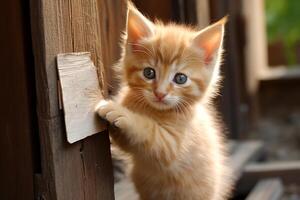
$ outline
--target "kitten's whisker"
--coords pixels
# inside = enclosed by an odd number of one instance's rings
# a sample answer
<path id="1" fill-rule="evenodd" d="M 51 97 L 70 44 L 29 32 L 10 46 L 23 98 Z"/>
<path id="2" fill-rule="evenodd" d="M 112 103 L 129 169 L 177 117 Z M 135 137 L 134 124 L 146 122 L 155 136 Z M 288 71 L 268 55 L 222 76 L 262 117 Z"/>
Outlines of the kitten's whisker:
<path id="1" fill-rule="evenodd" d="M 192 111 L 192 107 L 188 101 L 187 101 L 183 98 L 182 97 L 179 104 L 179 108 L 182 110 L 183 114 L 187 120 L 189 118 L 189 114 L 190 113 L 187 113 Z"/>

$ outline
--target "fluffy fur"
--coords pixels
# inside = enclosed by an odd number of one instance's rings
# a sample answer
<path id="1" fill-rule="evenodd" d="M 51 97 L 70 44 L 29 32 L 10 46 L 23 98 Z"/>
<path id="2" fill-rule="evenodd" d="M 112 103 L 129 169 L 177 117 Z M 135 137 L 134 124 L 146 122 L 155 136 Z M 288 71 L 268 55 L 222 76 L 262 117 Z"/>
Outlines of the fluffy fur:
<path id="1" fill-rule="evenodd" d="M 222 48 L 222 43 L 226 18 L 200 31 L 188 27 L 172 24 L 164 25 L 160 23 L 152 23 L 130 4 L 128 14 L 126 37 L 124 42 L 122 58 L 117 66 L 121 76 L 122 85 L 119 93 L 114 101 L 101 101 L 97 107 L 98 114 L 120 129 L 120 131 L 111 131 L 111 136 L 114 142 L 124 151 L 131 155 L 133 164 L 131 176 L 137 190 L 142 200 L 219 200 L 228 198 L 231 186 L 231 172 L 227 166 L 226 151 L 223 146 L 222 131 L 217 121 L 209 100 L 217 90 L 217 86 Z M 146 67 L 151 67 L 157 75 L 154 79 L 148 79 L 144 76 L 143 72 Z M 174 83 L 174 77 L 178 72 L 187 76 L 187 82 L 183 84 Z"/>

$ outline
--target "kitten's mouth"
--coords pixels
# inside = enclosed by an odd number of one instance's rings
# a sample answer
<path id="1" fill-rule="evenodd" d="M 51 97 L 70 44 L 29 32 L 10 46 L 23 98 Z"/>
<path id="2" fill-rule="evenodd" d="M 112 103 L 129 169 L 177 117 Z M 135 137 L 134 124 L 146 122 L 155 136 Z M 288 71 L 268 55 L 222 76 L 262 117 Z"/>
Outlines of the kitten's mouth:
<path id="1" fill-rule="evenodd" d="M 172 107 L 172 102 L 171 102 L 166 98 L 162 99 L 158 99 L 152 95 L 147 93 L 144 93 L 144 96 L 147 101 L 149 104 L 151 106 L 159 110 L 167 110 L 172 108 L 173 106 Z"/>
<path id="2" fill-rule="evenodd" d="M 152 98 L 151 101 L 149 98 L 148 101 L 152 107 L 153 107 L 160 110 L 166 110 L 172 108 L 172 106 L 166 99 L 162 100 L 160 100 Z"/>
<path id="3" fill-rule="evenodd" d="M 155 99 L 154 102 L 159 104 L 163 104 L 167 105 L 167 102 L 165 100 L 161 100 Z"/>

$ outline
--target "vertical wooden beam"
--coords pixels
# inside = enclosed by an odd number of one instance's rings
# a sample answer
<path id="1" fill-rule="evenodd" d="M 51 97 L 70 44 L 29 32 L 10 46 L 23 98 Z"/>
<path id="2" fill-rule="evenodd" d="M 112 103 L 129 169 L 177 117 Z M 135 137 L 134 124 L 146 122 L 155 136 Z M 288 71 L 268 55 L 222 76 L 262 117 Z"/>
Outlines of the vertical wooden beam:
<path id="1" fill-rule="evenodd" d="M 114 199 L 113 188 L 113 181 L 110 151 L 110 145 L 108 133 L 98 134 L 71 145 L 67 143 L 64 129 L 62 112 L 59 109 L 57 84 L 56 55 L 60 53 L 84 51 L 91 52 L 92 59 L 98 71 L 103 96 L 108 96 L 108 81 L 110 78 L 110 64 L 117 60 L 118 39 L 125 20 L 125 1 L 87 0 L 31 0 L 32 37 L 34 50 L 37 88 L 37 103 L 42 162 L 42 174 L 38 176 L 39 183 L 38 186 L 37 197 L 41 197 L 45 199 L 86 199 L 90 200 L 97 199 Z"/>
<path id="2" fill-rule="evenodd" d="M 34 81 L 34 73 L 32 67 L 32 62 L 29 21 L 30 21 L 27 2 L 18 0 L 2 1 L 0 11 L 1 15 L 0 22 L 1 26 L 0 37 L 1 44 L 0 53 L 1 57 L 0 78 L 0 87 L 1 91 L 0 104 L 0 125 L 1 129 L 0 140 L 0 199 L 17 199 L 32 200 L 34 197 L 34 187 L 33 174 L 35 169 L 34 164 L 33 137 L 35 133 L 34 120 L 35 120 Z"/>
<path id="3" fill-rule="evenodd" d="M 243 47 L 241 44 L 241 39 L 243 32 L 243 27 L 239 26 L 241 4 L 239 1 L 231 0 L 217 1 L 219 0 L 211 0 L 210 5 L 211 21 L 214 22 L 223 17 L 229 14 L 229 20 L 226 26 L 224 46 L 225 50 L 224 57 L 224 62 L 221 67 L 222 75 L 224 78 L 222 82 L 221 97 L 217 99 L 217 100 L 220 105 L 220 110 L 230 133 L 230 137 L 235 138 L 239 138 L 246 128 L 245 123 L 246 119 L 243 115 L 242 110 L 243 103 L 241 97 L 241 92 L 244 90 L 243 85 L 243 74 L 242 72 L 243 64 L 242 60 L 243 56 Z"/>
<path id="4" fill-rule="evenodd" d="M 203 28 L 209 25 L 210 21 L 210 12 L 209 1 L 207 0 L 196 0 L 196 5 L 197 23 L 198 27 L 202 29 Z"/>
<path id="5" fill-rule="evenodd" d="M 264 1 L 259 0 L 255 0 L 251 1 L 244 0 L 242 6 L 243 4 L 242 10 L 245 18 L 246 24 L 246 29 L 247 33 L 246 38 L 247 44 L 246 42 L 245 48 L 246 66 L 248 77 L 248 81 L 247 83 L 248 89 L 251 94 L 255 94 L 257 92 L 258 84 L 258 80 L 261 75 L 267 70 L 268 63 L 267 62 L 267 47 L 266 30 L 266 26 L 264 5 Z"/>
<path id="6" fill-rule="evenodd" d="M 158 19 L 161 20 L 166 23 L 171 21 L 173 17 L 172 2 L 173 0 L 163 0 L 165 1 L 155 0 L 148 1 L 142 0 L 132 0 L 136 6 L 141 12 L 152 20 Z"/>
<path id="7" fill-rule="evenodd" d="M 246 88 L 249 95 L 251 105 L 250 103 L 251 116 L 253 123 L 257 119 L 259 115 L 258 96 L 259 79 L 268 71 L 267 50 L 266 27 L 264 4 L 264 1 L 259 0 L 255 0 L 251 1 L 243 0 L 242 3 L 243 7 L 242 8 L 243 15 L 245 19 L 246 38 L 245 53 L 246 78 Z"/>

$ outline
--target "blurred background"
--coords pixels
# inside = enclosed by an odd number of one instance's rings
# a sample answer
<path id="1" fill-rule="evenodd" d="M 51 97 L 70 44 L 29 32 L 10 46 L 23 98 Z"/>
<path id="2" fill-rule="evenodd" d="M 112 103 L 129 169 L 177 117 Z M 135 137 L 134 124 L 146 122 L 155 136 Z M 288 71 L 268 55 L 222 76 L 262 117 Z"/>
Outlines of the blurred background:
<path id="1" fill-rule="evenodd" d="M 56 64 L 56 54 L 68 52 L 89 51 L 98 70 L 107 82 L 102 83 L 103 95 L 107 96 L 113 92 L 113 74 L 110 67 L 120 58 L 119 42 L 121 33 L 124 29 L 126 16 L 126 0 L 78 0 L 74 1 L 52 0 L 6 0 L 0 8 L 1 36 L 1 56 L 2 64 L 0 68 L 1 104 L 0 128 L 2 127 L 0 137 L 0 199 L 104 199 L 133 200 L 137 198 L 131 183 L 124 173 L 124 164 L 114 157 L 112 168 L 108 131 L 103 132 L 71 145 L 66 142 L 63 111 L 59 109 Z M 226 126 L 226 134 L 231 157 L 230 162 L 234 171 L 236 182 L 233 199 L 269 200 L 268 199 L 300 200 L 300 0 L 132 0 L 139 10 L 151 19 L 159 19 L 166 23 L 170 21 L 194 25 L 200 29 L 228 15 L 229 19 L 226 28 L 224 62 L 222 66 L 223 84 L 220 95 L 214 101 Z"/>

